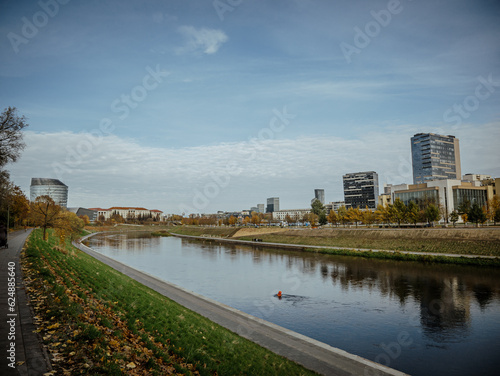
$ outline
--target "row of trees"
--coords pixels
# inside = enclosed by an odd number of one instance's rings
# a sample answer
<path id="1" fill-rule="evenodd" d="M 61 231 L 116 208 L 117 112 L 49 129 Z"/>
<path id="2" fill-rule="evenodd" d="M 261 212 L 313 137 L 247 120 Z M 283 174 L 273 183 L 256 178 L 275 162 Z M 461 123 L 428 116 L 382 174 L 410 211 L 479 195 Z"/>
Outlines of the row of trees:
<path id="1" fill-rule="evenodd" d="M 360 222 L 369 226 L 375 223 L 385 224 L 389 225 L 394 224 L 401 226 L 401 224 L 414 224 L 425 222 L 430 224 L 443 218 L 452 222 L 454 226 L 461 216 L 464 223 L 470 222 L 478 224 L 486 222 L 489 219 L 495 223 L 500 221 L 500 201 L 496 196 L 488 203 L 487 207 L 482 207 L 476 202 L 472 204 L 466 200 L 455 210 L 448 214 L 440 206 L 430 202 L 426 202 L 418 205 L 411 200 L 407 206 L 398 197 L 393 204 L 385 206 L 379 205 L 375 211 L 370 210 L 367 206 L 364 211 L 359 208 L 347 208 L 343 206 L 336 211 L 332 210 L 327 215 L 324 207 L 319 200 L 312 201 L 311 210 L 311 214 L 307 215 L 303 218 L 313 225 L 317 223 L 324 225 L 328 222 L 335 225 L 353 223 L 357 226 Z"/>
<path id="2" fill-rule="evenodd" d="M 10 228 L 30 225 L 43 228 L 43 237 L 47 240 L 47 228 L 54 228 L 62 243 L 68 237 L 80 233 L 84 225 L 84 221 L 76 216 L 76 214 L 63 210 L 60 206 L 56 205 L 50 197 L 46 196 L 39 197 L 31 204 L 20 188 L 12 183 L 8 172 L 5 168 L 7 164 L 16 162 L 25 146 L 22 132 L 28 125 L 26 117 L 19 115 L 15 107 L 7 107 L 0 115 L 0 226 Z"/>

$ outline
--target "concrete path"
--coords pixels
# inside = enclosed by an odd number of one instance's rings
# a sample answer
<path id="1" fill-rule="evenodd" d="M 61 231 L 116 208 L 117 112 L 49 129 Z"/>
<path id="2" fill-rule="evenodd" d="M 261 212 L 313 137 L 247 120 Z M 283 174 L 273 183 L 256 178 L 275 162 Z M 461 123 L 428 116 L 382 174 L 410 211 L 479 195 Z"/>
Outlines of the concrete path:
<path id="1" fill-rule="evenodd" d="M 9 234 L 9 249 L 0 249 L 0 318 L 1 322 L 0 329 L 0 375 L 8 375 L 37 376 L 49 372 L 51 368 L 47 352 L 43 348 L 38 334 L 34 332 L 36 328 L 33 322 L 33 312 L 29 305 L 20 266 L 20 253 L 31 230 L 27 231 L 21 231 Z M 9 282 L 14 278 L 15 289 L 14 293 L 8 289 Z"/>
<path id="2" fill-rule="evenodd" d="M 170 234 L 174 236 L 184 238 L 190 238 L 200 240 L 204 240 L 226 242 L 236 244 L 271 247 L 280 248 L 300 250 L 306 249 L 324 249 L 347 250 L 361 252 L 371 251 L 374 252 L 379 252 L 396 253 L 418 255 L 441 256 L 457 258 L 462 258 L 460 257 L 469 258 L 494 259 L 500 258 L 497 256 L 476 255 L 454 254 L 448 253 L 426 252 L 405 251 L 383 250 L 375 249 L 355 248 L 331 246 L 321 246 L 298 244 L 264 242 L 262 242 L 216 237 L 198 236 L 184 235 L 173 233 Z"/>
<path id="3" fill-rule="evenodd" d="M 300 364 L 323 375 L 406 375 L 403 373 L 389 368 L 299 334 L 197 294 L 116 261 L 93 250 L 80 243 L 72 243 L 86 253 L 187 308 L 248 339 L 276 353 Z"/>

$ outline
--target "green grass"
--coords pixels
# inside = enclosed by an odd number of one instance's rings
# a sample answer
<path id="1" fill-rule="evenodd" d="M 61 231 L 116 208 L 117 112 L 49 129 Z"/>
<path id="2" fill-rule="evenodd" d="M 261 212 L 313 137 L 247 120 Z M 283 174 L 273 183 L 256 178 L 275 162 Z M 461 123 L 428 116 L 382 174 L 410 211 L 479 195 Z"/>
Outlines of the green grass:
<path id="1" fill-rule="evenodd" d="M 211 375 L 309 375 L 314 373 L 249 341 L 168 299 L 91 257 L 68 244 L 65 248 L 56 247 L 56 241 L 52 236 L 47 244 L 41 238 L 41 232 L 37 230 L 31 234 L 23 259 L 23 266 L 30 296 L 38 318 L 38 325 L 48 348 L 56 352 L 60 360 L 53 364 L 56 371 L 62 373 L 62 367 L 74 374 L 127 374 L 130 369 L 141 370 L 153 375 L 173 373 Z"/>

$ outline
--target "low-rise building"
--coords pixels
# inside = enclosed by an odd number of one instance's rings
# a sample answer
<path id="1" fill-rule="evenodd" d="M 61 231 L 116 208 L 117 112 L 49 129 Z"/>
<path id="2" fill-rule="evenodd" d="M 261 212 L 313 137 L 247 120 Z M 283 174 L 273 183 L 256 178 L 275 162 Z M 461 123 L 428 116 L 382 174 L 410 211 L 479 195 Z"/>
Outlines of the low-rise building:
<path id="1" fill-rule="evenodd" d="M 159 210 L 155 209 L 151 210 L 141 207 L 112 207 L 108 209 L 95 208 L 88 209 L 97 212 L 97 219 L 104 218 L 104 220 L 110 220 L 114 215 L 118 215 L 125 219 L 146 219 L 151 218 L 157 221 L 161 221 L 163 212 Z"/>
<path id="2" fill-rule="evenodd" d="M 272 219 L 274 220 L 285 221 L 288 217 L 292 219 L 293 220 L 302 220 L 305 214 L 306 215 L 311 213 L 311 209 L 292 209 L 290 210 L 284 210 L 274 211 L 272 214 Z"/>

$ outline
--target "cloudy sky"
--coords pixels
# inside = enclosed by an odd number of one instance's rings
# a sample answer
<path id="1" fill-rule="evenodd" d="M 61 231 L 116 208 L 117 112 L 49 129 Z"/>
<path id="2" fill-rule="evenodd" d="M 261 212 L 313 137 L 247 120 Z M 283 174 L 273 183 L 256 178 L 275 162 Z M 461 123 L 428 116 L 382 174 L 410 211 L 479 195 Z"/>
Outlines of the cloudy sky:
<path id="1" fill-rule="evenodd" d="M 411 183 L 410 137 L 419 132 L 449 133 L 459 138 L 463 173 L 486 173 L 500 178 L 500 3 L 496 0 L 404 0 L 378 1 L 280 0 L 258 1 L 238 0 L 194 1 L 178 0 L 0 1 L 0 109 L 15 105 L 31 124 L 25 134 L 26 148 L 19 162 L 7 166 L 15 183 L 28 193 L 31 177 L 57 177 L 69 186 L 69 205 L 89 207 L 143 206 L 171 213 L 209 212 L 247 209 L 274 196 L 280 196 L 281 208 L 308 208 L 315 188 L 324 188 L 327 201 L 343 200 L 342 174 L 370 170 L 378 171 L 381 183 Z"/>

